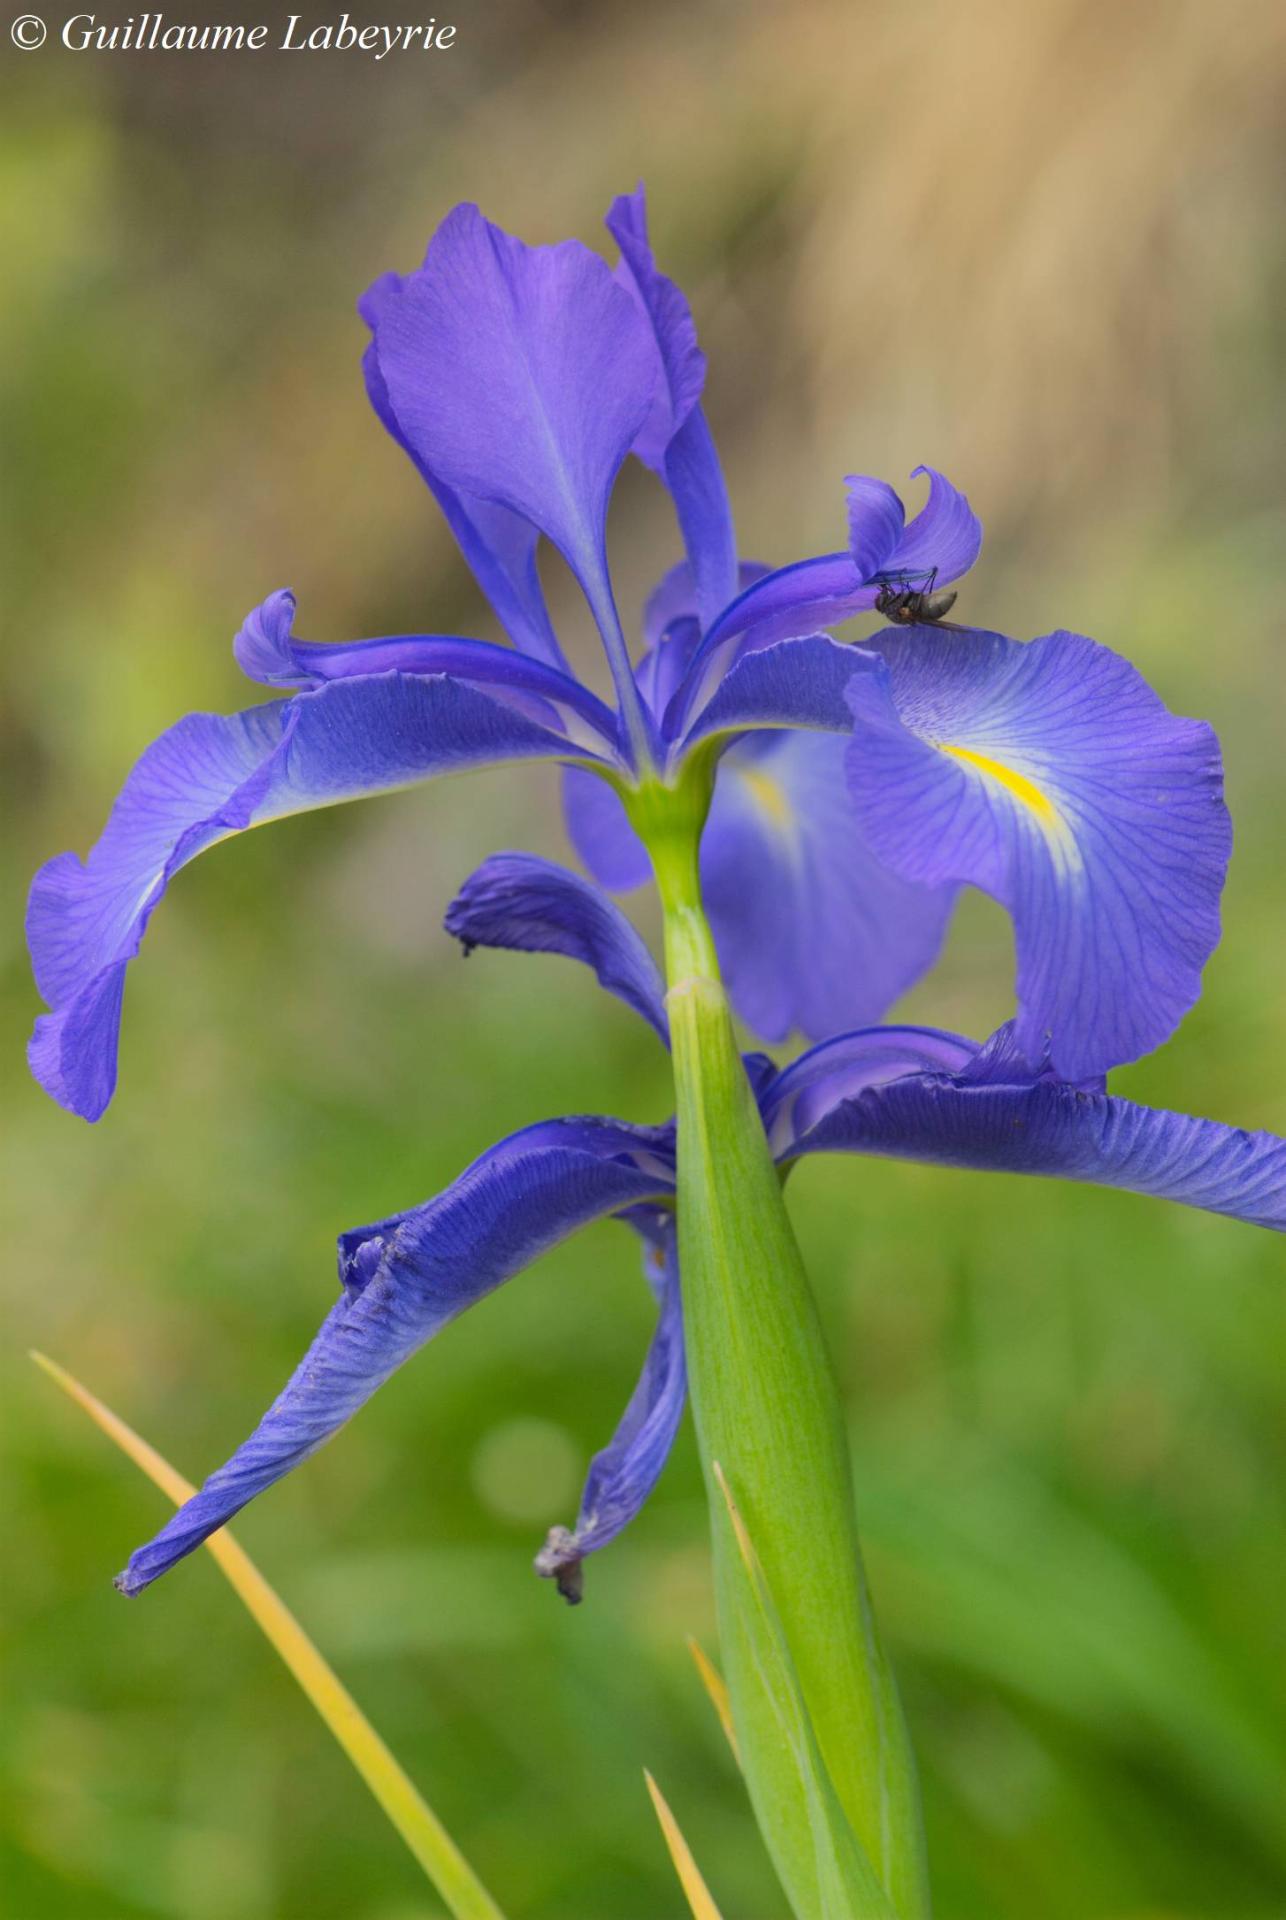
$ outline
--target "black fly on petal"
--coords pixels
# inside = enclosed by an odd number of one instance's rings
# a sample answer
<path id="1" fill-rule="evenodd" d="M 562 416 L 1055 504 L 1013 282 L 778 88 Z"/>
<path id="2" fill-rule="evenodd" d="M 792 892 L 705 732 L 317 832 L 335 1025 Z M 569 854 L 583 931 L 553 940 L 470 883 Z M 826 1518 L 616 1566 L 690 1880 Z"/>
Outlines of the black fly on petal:
<path id="1" fill-rule="evenodd" d="M 901 625 L 946 624 L 945 617 L 955 604 L 958 596 L 954 590 L 933 591 L 938 571 L 934 569 L 922 575 L 887 575 L 879 577 L 879 589 L 874 610 L 892 623 Z M 918 580 L 925 582 L 920 587 L 914 583 Z"/>

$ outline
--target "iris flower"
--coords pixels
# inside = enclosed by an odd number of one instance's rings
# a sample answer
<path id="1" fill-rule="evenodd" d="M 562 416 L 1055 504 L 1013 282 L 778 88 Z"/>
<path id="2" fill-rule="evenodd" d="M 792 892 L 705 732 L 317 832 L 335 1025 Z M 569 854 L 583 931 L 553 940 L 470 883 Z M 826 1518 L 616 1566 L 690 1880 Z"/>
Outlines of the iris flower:
<path id="1" fill-rule="evenodd" d="M 189 714 L 151 745 L 132 771 L 88 860 L 62 853 L 35 877 L 27 922 L 36 979 L 51 1011 L 38 1018 L 28 1054 L 35 1076 L 56 1100 L 92 1121 L 113 1098 L 125 973 L 173 876 L 207 847 L 271 819 L 487 765 L 540 759 L 562 766 L 570 838 L 600 883 L 621 890 L 648 877 L 648 854 L 635 829 L 690 790 L 714 793 L 701 849 L 703 891 L 734 1005 L 763 1038 L 819 1037 L 877 1020 L 935 958 L 960 883 L 979 885 L 1007 905 L 1016 927 L 1019 1013 L 1014 1036 L 1026 1060 L 1078 1078 L 1160 1043 L 1196 996 L 1201 966 L 1218 938 L 1217 901 L 1229 844 L 1216 745 L 1208 728 L 1172 717 L 1126 662 L 1081 637 L 1058 633 L 1024 647 L 987 633 L 896 627 L 866 646 L 843 645 L 823 629 L 897 591 L 944 585 L 973 565 L 982 533 L 965 497 L 929 469 L 927 503 L 908 525 L 899 495 L 878 479 L 849 479 L 847 546 L 776 570 L 739 562 L 725 484 L 700 401 L 706 370 L 687 300 L 654 265 L 641 190 L 614 202 L 606 223 L 620 250 L 615 268 L 576 241 L 530 249 L 464 204 L 441 224 L 418 271 L 377 281 L 360 305 L 371 332 L 363 369 L 374 410 L 432 490 L 511 645 L 429 633 L 321 645 L 294 638 L 294 598 L 277 591 L 248 617 L 234 644 L 239 665 L 280 697 L 232 715 Z M 685 555 L 650 597 L 637 660 L 623 633 L 608 569 L 605 526 L 614 479 L 631 453 L 658 475 L 672 499 Z M 572 673 L 549 617 L 536 564 L 542 540 L 564 558 L 593 612 L 611 674 L 611 704 Z"/>
<path id="2" fill-rule="evenodd" d="M 403 1362 L 451 1320 L 575 1231 L 598 1218 L 621 1219 L 639 1236 L 659 1308 L 657 1327 L 637 1386 L 614 1438 L 590 1466 L 576 1528 L 555 1527 L 535 1563 L 570 1599 L 580 1598 L 581 1562 L 621 1533 L 655 1486 L 680 1422 L 685 1398 L 681 1289 L 675 1251 L 675 1131 L 582 1116 L 543 1122 L 502 1140 L 426 1204 L 340 1237 L 340 1295 L 296 1373 L 249 1440 L 130 1562 L 117 1585 L 135 1595 L 327 1440 Z M 1286 1232 L 1286 1140 L 1111 1097 L 1101 1077 L 1078 1084 L 1026 1067 L 1011 1022 L 984 1044 L 928 1027 L 887 1025 L 840 1033 L 779 1070 L 761 1053 L 744 1059 L 768 1139 L 783 1177 L 807 1154 L 839 1152 L 1085 1181 L 1171 1200 Z M 668 1031 L 661 978 L 641 936 L 610 899 L 579 876 L 530 855 L 494 855 L 469 880 L 448 911 L 447 927 L 466 945 L 561 953 L 591 966 L 601 984 L 645 1018 L 664 1042 Z"/>
<path id="3" fill-rule="evenodd" d="M 1165 1040 L 1192 1002 L 1219 932 L 1218 903 L 1230 845 L 1217 742 L 1208 726 L 1172 716 L 1128 662 L 1084 637 L 1059 631 L 1025 645 L 976 629 L 895 624 L 860 646 L 836 641 L 831 625 L 960 579 L 977 559 L 982 531 L 963 494 L 929 468 L 927 503 L 908 524 L 902 499 L 882 480 L 849 477 L 845 547 L 774 570 L 738 558 L 726 487 L 701 404 L 706 369 L 687 300 L 654 264 L 642 188 L 609 210 L 615 268 L 575 241 L 531 249 L 462 205 L 441 224 L 418 271 L 382 278 L 364 296 L 366 386 L 377 416 L 429 485 L 510 644 L 430 633 L 322 645 L 295 638 L 293 596 L 277 591 L 248 617 L 234 643 L 240 667 L 279 696 L 235 715 L 188 715 L 143 753 L 87 862 L 63 853 L 36 875 L 27 924 L 37 979 L 48 1003 L 29 1048 L 33 1071 L 56 1100 L 94 1120 L 113 1097 L 124 976 L 172 876 L 204 849 L 263 821 L 481 766 L 532 759 L 560 765 L 569 835 L 601 887 L 622 891 L 649 877 L 651 836 L 700 827 L 701 892 L 734 1004 L 758 1035 L 777 1041 L 796 1029 L 822 1043 L 779 1074 L 759 1055 L 746 1058 L 769 1139 L 782 1167 L 824 1146 L 1105 1180 L 1280 1226 L 1280 1143 L 1109 1099 L 1102 1075 Z M 683 1400 L 683 1361 L 674 1228 L 675 1130 L 580 1119 L 548 1122 L 498 1145 L 433 1202 L 341 1240 L 342 1293 L 302 1370 L 252 1440 L 130 1567 L 132 1591 L 317 1445 L 441 1324 L 589 1218 L 623 1217 L 640 1237 L 662 1308 L 657 1339 L 620 1433 L 596 1463 L 577 1530 L 548 1547 L 545 1566 L 571 1585 L 578 1561 L 624 1525 L 660 1468 Z M 574 952 L 666 1036 L 654 963 L 606 895 L 575 876 L 513 855 L 484 868 L 450 911 L 463 940 Z M 926 1029 L 873 1025 L 934 958 L 960 885 L 979 886 L 1007 907 L 1016 931 L 1016 1016 L 985 1046 Z M 630 454 L 658 476 L 672 500 L 684 555 L 648 599 L 637 658 L 621 626 L 607 560 L 606 521 L 614 481 Z M 537 568 L 542 540 L 562 555 L 592 611 L 611 677 L 611 704 L 573 673 L 551 622 Z"/>

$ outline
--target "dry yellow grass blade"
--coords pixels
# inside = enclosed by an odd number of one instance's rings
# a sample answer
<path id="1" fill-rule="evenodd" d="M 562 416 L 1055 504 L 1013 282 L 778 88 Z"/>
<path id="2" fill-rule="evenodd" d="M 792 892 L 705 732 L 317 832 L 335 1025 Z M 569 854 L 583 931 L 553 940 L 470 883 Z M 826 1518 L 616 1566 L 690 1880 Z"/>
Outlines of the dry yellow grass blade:
<path id="1" fill-rule="evenodd" d="M 686 1644 L 699 1676 L 713 1705 L 734 1758 L 740 1766 L 740 1760 L 728 1689 L 724 1680 L 695 1637 L 688 1635 Z"/>
<path id="2" fill-rule="evenodd" d="M 722 1920 L 719 1911 L 697 1866 L 687 1843 L 669 1806 L 650 1772 L 645 1769 L 644 1776 L 663 1835 L 694 1920 Z"/>
<path id="3" fill-rule="evenodd" d="M 435 1887 L 455 1920 L 505 1920 L 500 1910 L 403 1769 L 286 1606 L 225 1529 L 204 1543 L 251 1615 L 285 1663 Z M 74 1378 L 40 1352 L 30 1356 L 177 1506 L 196 1491 L 167 1461 Z"/>

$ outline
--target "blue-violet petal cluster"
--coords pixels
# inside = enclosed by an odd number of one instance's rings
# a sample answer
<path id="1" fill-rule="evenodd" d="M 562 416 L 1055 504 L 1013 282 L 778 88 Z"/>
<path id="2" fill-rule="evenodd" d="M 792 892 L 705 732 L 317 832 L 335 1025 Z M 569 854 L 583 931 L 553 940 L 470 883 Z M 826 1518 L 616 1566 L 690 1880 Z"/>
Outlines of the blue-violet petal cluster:
<path id="1" fill-rule="evenodd" d="M 457 1314 L 593 1219 L 617 1217 L 641 1236 L 658 1301 L 658 1326 L 638 1385 L 612 1442 L 592 1463 L 576 1528 L 555 1527 L 535 1563 L 571 1599 L 580 1598 L 580 1564 L 632 1520 L 656 1483 L 679 1424 L 685 1396 L 680 1281 L 674 1249 L 675 1139 L 673 1125 L 650 1129 L 583 1117 L 530 1126 L 481 1156 L 446 1192 L 409 1212 L 342 1236 L 339 1247 L 341 1294 L 292 1380 L 245 1444 L 130 1562 L 117 1585 L 136 1594 L 328 1439 L 398 1367 Z M 1171 1200 L 1286 1232 L 1286 1140 L 1112 1098 L 1099 1083 L 1078 1084 L 1027 1068 L 1010 1022 L 984 1044 L 931 1028 L 889 1025 L 843 1033 L 809 1050 L 780 1072 L 760 1055 L 745 1061 L 774 1157 L 785 1171 L 807 1154 L 838 1152 L 1091 1182 Z M 613 903 L 580 877 L 530 855 L 495 855 L 468 881 L 448 911 L 447 926 L 463 944 L 567 955 L 592 968 L 600 983 L 667 1037 L 662 982 L 637 932 Z"/>
<path id="2" fill-rule="evenodd" d="M 732 1001 L 748 1025 L 769 1042 L 800 1032 L 815 1045 L 781 1070 L 759 1053 L 744 1058 L 770 1148 L 783 1170 L 816 1151 L 867 1154 L 1124 1186 L 1279 1230 L 1286 1228 L 1286 1142 L 1114 1098 L 1105 1074 L 1165 1041 L 1194 1001 L 1219 933 L 1219 900 L 1231 844 L 1218 744 L 1207 725 L 1173 716 L 1128 662 L 1087 638 L 1060 630 L 1026 644 L 940 618 L 981 551 L 981 526 L 963 493 L 933 467 L 917 513 L 882 478 L 850 474 L 835 549 L 773 567 L 739 553 L 727 489 L 703 403 L 707 368 L 688 300 L 655 263 L 642 188 L 609 209 L 614 265 L 575 241 L 531 249 L 465 204 L 443 221 L 417 270 L 378 279 L 359 304 L 370 333 L 362 370 L 374 413 L 431 492 L 506 636 L 505 644 L 432 631 L 323 644 L 296 637 L 294 596 L 277 590 L 249 614 L 233 642 L 239 668 L 272 696 L 236 714 L 189 714 L 143 752 L 87 859 L 62 853 L 35 876 L 27 921 L 34 971 L 46 1004 L 28 1050 L 35 1077 L 66 1108 L 95 1121 L 114 1097 L 125 974 L 172 879 L 204 850 L 265 821 L 474 769 L 539 758 L 559 766 L 567 833 L 594 881 L 519 853 L 488 860 L 449 908 L 448 928 L 466 945 L 561 953 L 582 963 L 669 1043 L 661 982 L 648 948 L 609 896 L 646 882 L 652 861 L 634 823 L 698 800 L 701 889 Z M 685 1394 L 674 1127 L 572 1117 L 539 1123 L 499 1143 L 428 1203 L 340 1238 L 340 1294 L 298 1371 L 250 1438 L 131 1563 L 119 1584 L 136 1593 L 320 1445 L 439 1328 L 587 1222 L 616 1218 L 636 1236 L 657 1304 L 657 1330 L 619 1430 L 592 1464 L 576 1526 L 554 1529 L 537 1562 L 574 1599 L 583 1560 L 626 1526 L 656 1481 L 680 1420 Z M 935 959 L 963 886 L 990 894 L 1012 918 L 1016 953 L 1015 1014 L 984 1045 L 932 1028 L 878 1024 Z M 660 481 L 675 512 L 674 563 L 646 600 L 636 644 L 622 621 L 609 566 L 606 525 L 615 481 L 631 456 Z M 571 666 L 541 587 L 542 542 L 562 555 L 602 640 L 607 698 Z M 872 611 L 890 623 L 856 644 L 829 630 Z"/>
<path id="3" fill-rule="evenodd" d="M 469 769 L 540 757 L 560 763 L 570 838 L 597 880 L 621 891 L 649 877 L 624 801 L 640 784 L 674 785 L 697 756 L 716 770 L 701 867 L 722 964 L 739 1012 L 768 1040 L 826 1034 L 879 1019 L 936 958 L 960 884 L 988 890 L 1013 914 L 1018 946 L 1017 1038 L 1027 1060 L 1077 1076 L 1158 1045 L 1190 1005 L 1218 931 L 1217 899 L 1228 846 L 1217 746 L 1207 728 L 1173 719 L 1125 661 L 1070 634 L 1022 646 L 979 631 L 891 626 L 861 645 L 841 644 L 825 628 L 879 604 L 886 590 L 959 581 L 977 559 L 982 531 L 963 494 L 929 468 L 927 504 L 913 517 L 885 481 L 849 476 L 845 546 L 774 569 L 738 557 L 728 496 L 702 403 L 706 368 L 688 301 L 654 262 L 642 190 L 616 200 L 606 222 L 620 252 L 615 270 L 578 242 L 531 249 L 463 205 L 444 221 L 415 272 L 381 278 L 360 303 L 371 332 L 363 369 L 374 411 L 432 491 L 511 644 L 427 632 L 325 645 L 295 638 L 293 597 L 275 592 L 245 620 L 234 647 L 244 672 L 285 696 L 235 715 L 189 715 L 143 754 L 88 860 L 61 854 L 35 878 L 27 924 L 36 977 L 48 1004 L 29 1049 L 35 1076 L 67 1108 L 96 1120 L 113 1097 L 125 972 L 172 877 L 200 851 L 263 821 Z M 683 555 L 649 600 L 637 653 L 623 629 L 608 568 L 605 519 L 615 478 L 631 454 L 659 476 L 673 503 Z M 549 616 L 537 568 L 542 540 L 561 552 L 582 588 L 602 640 L 614 695 L 609 705 L 572 671 Z"/>

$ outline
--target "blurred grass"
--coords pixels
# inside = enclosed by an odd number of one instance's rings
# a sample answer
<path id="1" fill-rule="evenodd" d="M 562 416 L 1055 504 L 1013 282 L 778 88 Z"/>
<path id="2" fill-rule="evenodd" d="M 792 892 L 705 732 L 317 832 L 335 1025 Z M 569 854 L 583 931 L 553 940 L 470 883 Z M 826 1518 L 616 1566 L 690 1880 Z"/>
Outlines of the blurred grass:
<path id="1" fill-rule="evenodd" d="M 298 1622 L 225 1526 L 213 1532 L 203 1544 L 248 1614 L 276 1652 L 427 1877 L 455 1920 L 504 1920 L 498 1908 L 412 1782 Z M 163 1457 L 69 1373 L 34 1349 L 29 1357 L 177 1507 L 193 1500 L 198 1489 L 174 1470 Z"/>
<path id="2" fill-rule="evenodd" d="M 646 173 L 662 255 L 695 296 L 744 549 L 773 561 L 836 543 L 846 469 L 900 474 L 929 458 L 969 486 L 989 534 L 964 610 L 1022 635 L 1071 624 L 1129 651 L 1177 709 L 1210 716 L 1225 742 L 1238 845 L 1206 996 L 1169 1049 L 1116 1077 L 1120 1090 L 1246 1124 L 1282 1124 L 1281 652 L 1283 467 L 1282 15 L 1267 5 L 918 3 L 579 8 L 503 1 L 470 15 L 451 68 L 279 58 L 197 64 L 0 55 L 0 241 L 12 271 L 0 310 L 4 502 L 4 1021 L 13 1064 L 36 1006 L 18 931 L 27 876 L 52 851 L 88 845 L 133 754 L 182 710 L 244 701 L 227 642 L 248 605 L 289 581 L 311 638 L 416 628 L 492 631 L 422 489 L 366 411 L 353 298 L 378 270 L 410 264 L 448 203 L 467 195 L 536 239 L 593 231 L 610 194 Z M 51 1920 L 408 1920 L 423 1907 L 415 1877 L 210 1569 L 195 1562 L 134 1606 L 113 1595 L 109 1577 L 158 1520 L 153 1501 L 27 1373 L 33 1343 L 82 1374 L 194 1477 L 223 1457 L 275 1393 L 332 1296 L 334 1233 L 429 1194 L 504 1129 L 561 1110 L 665 1111 L 666 1067 L 650 1037 L 558 963 L 456 954 L 437 927 L 451 888 L 495 846 L 562 851 L 550 780 L 502 776 L 287 823 L 200 861 L 166 901 L 129 989 L 119 1102 L 91 1131 L 16 1078 L 4 1110 L 6 1590 L 12 1645 L 4 1733 L 7 1908 Z M 800 1170 L 791 1197 L 848 1393 L 872 1577 L 920 1749 L 942 1920 L 1265 1920 L 1286 1910 L 1275 1757 L 1282 1731 L 1279 1244 L 1250 1230 L 1113 1194 L 838 1161 Z M 648 1920 L 679 1909 L 672 1872 L 637 1785 L 644 1762 L 662 1779 L 725 1912 L 749 1920 L 778 1911 L 732 1765 L 683 1645 L 712 1635 L 698 1472 L 686 1435 L 643 1521 L 590 1570 L 588 1605 L 571 1613 L 528 1570 L 545 1525 L 574 1512 L 578 1467 L 611 1430 L 648 1338 L 649 1304 L 624 1233 L 602 1226 L 481 1307 L 389 1386 L 345 1436 L 244 1518 L 244 1541 L 340 1668 L 507 1910 L 531 1920 Z M 996 910 L 972 900 L 910 1014 L 982 1034 L 1008 1011 L 1008 935 Z M 662 501 L 631 473 L 613 515 L 613 563 L 628 608 L 675 553 Z M 586 650 L 584 622 L 551 569 L 559 619 Z"/>

